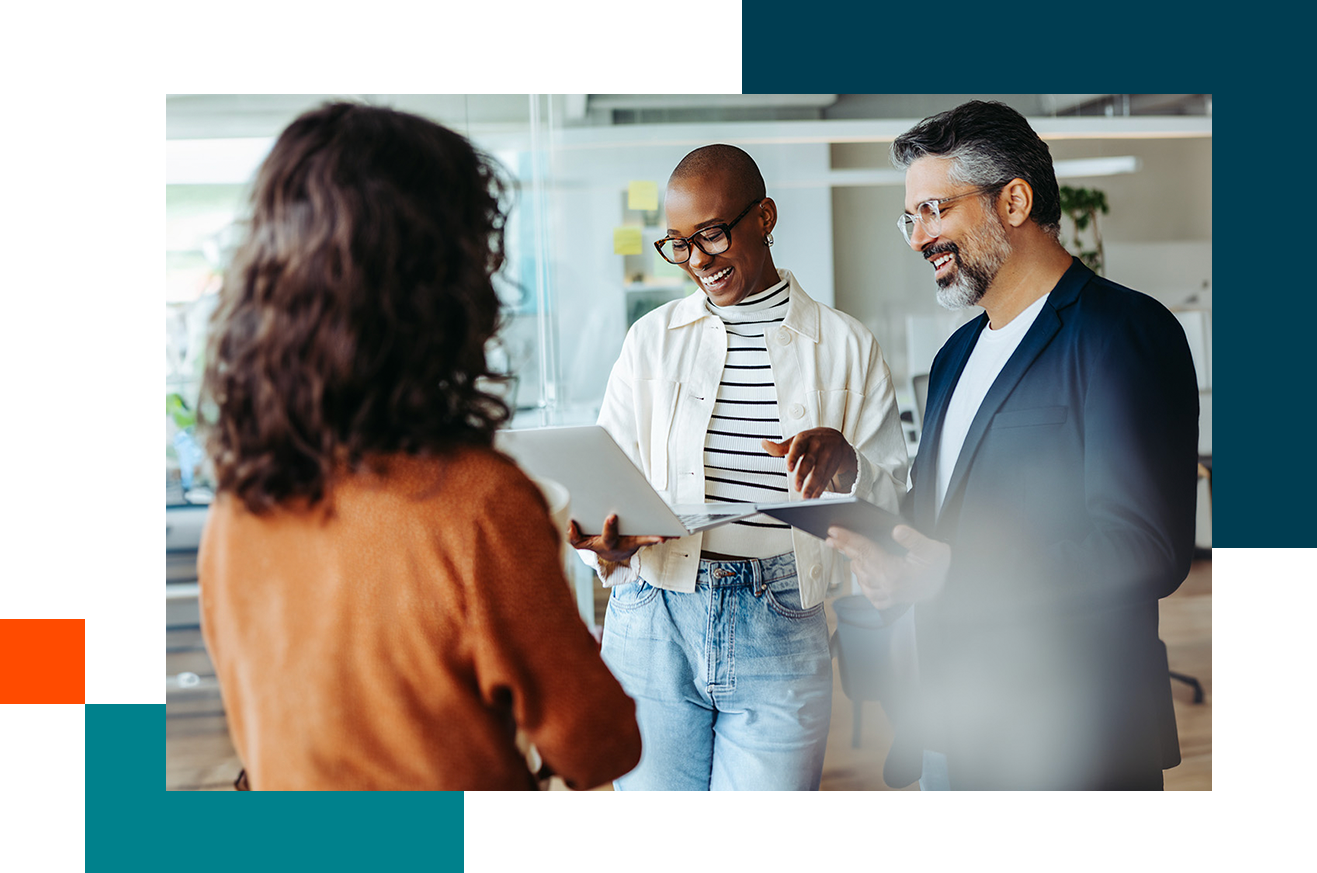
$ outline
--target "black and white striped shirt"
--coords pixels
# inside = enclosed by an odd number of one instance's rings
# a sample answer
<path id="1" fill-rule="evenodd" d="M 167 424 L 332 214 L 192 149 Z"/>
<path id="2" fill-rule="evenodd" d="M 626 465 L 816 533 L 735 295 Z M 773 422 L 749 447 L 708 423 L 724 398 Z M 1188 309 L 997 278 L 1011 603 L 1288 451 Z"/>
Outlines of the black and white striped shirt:
<path id="1" fill-rule="evenodd" d="M 784 458 L 770 457 L 760 444 L 762 439 L 783 440 L 777 396 L 766 344 L 766 333 L 783 322 L 789 304 L 789 283 L 784 281 L 729 307 L 719 307 L 706 299 L 706 307 L 723 321 L 727 330 L 728 350 L 704 447 L 705 495 L 709 503 L 747 503 L 780 502 L 788 500 L 788 475 Z M 754 516 L 705 532 L 703 550 L 745 557 L 767 557 L 792 550 L 790 526 L 764 516 Z"/>

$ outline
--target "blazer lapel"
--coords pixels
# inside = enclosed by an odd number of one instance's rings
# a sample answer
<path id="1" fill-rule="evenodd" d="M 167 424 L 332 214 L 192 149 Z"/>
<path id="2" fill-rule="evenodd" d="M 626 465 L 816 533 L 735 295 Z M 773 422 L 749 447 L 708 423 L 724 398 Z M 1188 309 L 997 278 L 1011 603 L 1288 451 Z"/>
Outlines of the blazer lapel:
<path id="1" fill-rule="evenodd" d="M 941 527 L 942 519 L 951 517 L 947 509 L 957 502 L 966 475 L 978 446 L 997 411 L 1061 327 L 1060 310 L 1075 302 L 1081 289 L 1094 274 L 1077 259 L 1072 259 L 1072 265 L 1059 281 L 1023 339 L 985 396 L 967 433 L 951 477 L 936 527 Z M 972 347 L 971 342 L 963 352 L 957 373 L 957 380 Z M 948 400 L 952 389 L 946 391 Z"/>
<path id="2" fill-rule="evenodd" d="M 930 381 L 920 441 L 920 449 L 915 458 L 914 491 L 915 518 L 910 519 L 919 530 L 932 531 L 936 520 L 932 510 L 936 504 L 937 470 L 937 447 L 940 443 L 942 424 L 950 398 L 981 330 L 986 326 L 988 320 L 985 314 L 979 316 L 975 327 L 964 332 L 958 344 L 947 349 L 946 369 L 949 377 Z"/>

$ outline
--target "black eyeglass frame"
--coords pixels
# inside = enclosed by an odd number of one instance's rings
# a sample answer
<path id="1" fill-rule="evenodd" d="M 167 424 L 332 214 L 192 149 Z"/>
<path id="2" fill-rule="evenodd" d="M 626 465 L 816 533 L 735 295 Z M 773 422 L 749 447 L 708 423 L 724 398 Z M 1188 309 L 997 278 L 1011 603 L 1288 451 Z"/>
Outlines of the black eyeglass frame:
<path id="1" fill-rule="evenodd" d="M 734 219 L 729 223 L 713 224 L 702 228 L 690 236 L 684 238 L 669 236 L 654 242 L 654 246 L 662 258 L 670 264 L 679 265 L 689 262 L 690 252 L 689 246 L 693 243 L 706 255 L 714 255 L 724 253 L 730 248 L 731 229 L 757 205 L 761 204 L 768 198 L 760 198 L 750 204 Z M 727 240 L 727 246 L 713 253 L 705 248 L 700 239 L 700 235 L 716 229 L 720 229 Z M 685 260 L 674 261 L 663 252 L 663 245 L 668 242 L 683 242 L 687 244 L 687 252 Z"/>

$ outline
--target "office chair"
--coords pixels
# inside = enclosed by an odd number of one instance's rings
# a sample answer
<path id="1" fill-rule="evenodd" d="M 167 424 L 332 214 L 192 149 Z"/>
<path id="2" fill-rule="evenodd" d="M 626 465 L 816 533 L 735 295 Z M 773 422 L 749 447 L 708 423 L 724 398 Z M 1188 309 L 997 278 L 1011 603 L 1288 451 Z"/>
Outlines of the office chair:
<path id="1" fill-rule="evenodd" d="M 890 695 L 894 682 L 888 656 L 891 646 L 890 631 L 884 624 L 878 610 L 862 595 L 850 595 L 836 599 L 832 604 L 837 616 L 837 627 L 829 641 L 830 653 L 838 662 L 842 690 L 852 705 L 853 720 L 852 747 L 859 748 L 862 729 L 862 703 L 867 701 L 882 702 L 883 697 Z"/>
<path id="2" fill-rule="evenodd" d="M 896 622 L 886 625 L 880 612 L 862 594 L 837 598 L 832 604 L 837 617 L 837 627 L 829 641 L 830 654 L 837 659 L 842 689 L 852 706 L 852 748 L 859 748 L 861 744 L 863 702 L 873 701 L 882 706 L 895 735 L 884 764 L 883 780 L 891 788 L 907 787 L 920 777 L 923 750 L 911 745 L 910 732 L 901 730 L 913 706 L 913 677 L 893 656 L 900 631 Z"/>
<path id="3" fill-rule="evenodd" d="M 1169 672 L 1170 678 L 1181 682 L 1193 688 L 1194 692 L 1193 699 L 1193 703 L 1200 704 L 1204 701 L 1204 693 L 1201 684 L 1197 678 L 1171 670 Z"/>

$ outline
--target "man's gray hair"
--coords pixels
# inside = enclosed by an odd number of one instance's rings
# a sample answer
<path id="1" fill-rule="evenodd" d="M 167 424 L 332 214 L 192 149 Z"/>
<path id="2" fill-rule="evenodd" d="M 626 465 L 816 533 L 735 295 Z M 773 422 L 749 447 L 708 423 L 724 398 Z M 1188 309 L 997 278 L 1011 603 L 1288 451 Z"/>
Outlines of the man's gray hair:
<path id="1" fill-rule="evenodd" d="M 908 169 L 913 162 L 924 157 L 942 157 L 951 160 L 950 178 L 957 183 L 999 190 L 1014 178 L 1025 179 L 1033 190 L 1032 220 L 1051 235 L 1059 238 L 1061 214 L 1059 188 L 1048 147 L 1017 111 L 999 102 L 971 101 L 953 109 L 925 119 L 893 141 L 890 154 L 893 165 L 899 169 Z"/>

